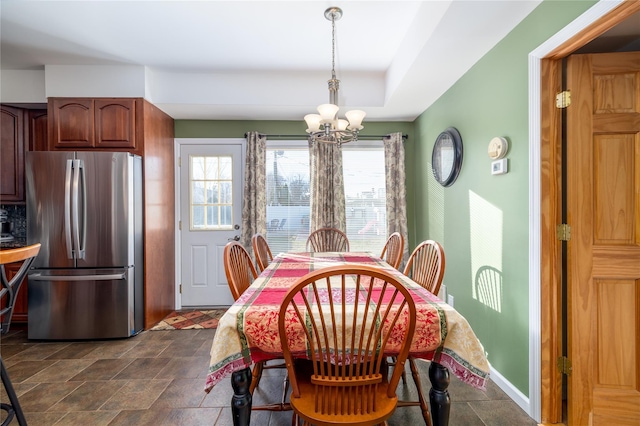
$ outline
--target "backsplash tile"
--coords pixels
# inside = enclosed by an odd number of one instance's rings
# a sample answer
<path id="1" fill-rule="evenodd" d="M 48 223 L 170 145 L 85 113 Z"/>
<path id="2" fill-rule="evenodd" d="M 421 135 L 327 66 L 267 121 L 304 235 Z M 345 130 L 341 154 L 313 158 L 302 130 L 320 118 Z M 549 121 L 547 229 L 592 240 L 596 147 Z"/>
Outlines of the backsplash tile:
<path id="1" fill-rule="evenodd" d="M 19 238 L 26 238 L 27 231 L 26 220 L 26 205 L 0 205 L 0 209 L 1 208 L 7 211 L 8 215 L 8 220 L 13 223 L 12 236 Z"/>

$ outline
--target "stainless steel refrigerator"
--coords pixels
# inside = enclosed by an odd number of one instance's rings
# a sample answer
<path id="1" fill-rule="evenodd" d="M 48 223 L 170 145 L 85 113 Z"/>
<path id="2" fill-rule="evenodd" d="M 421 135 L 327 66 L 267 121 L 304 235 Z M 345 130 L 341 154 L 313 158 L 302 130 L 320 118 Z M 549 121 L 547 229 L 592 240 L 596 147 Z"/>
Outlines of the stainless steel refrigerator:
<path id="1" fill-rule="evenodd" d="M 28 276 L 28 339 L 66 340 L 130 337 L 143 329 L 142 158 L 123 152 L 79 152 L 26 152 L 27 244 L 42 243 L 41 249 Z"/>

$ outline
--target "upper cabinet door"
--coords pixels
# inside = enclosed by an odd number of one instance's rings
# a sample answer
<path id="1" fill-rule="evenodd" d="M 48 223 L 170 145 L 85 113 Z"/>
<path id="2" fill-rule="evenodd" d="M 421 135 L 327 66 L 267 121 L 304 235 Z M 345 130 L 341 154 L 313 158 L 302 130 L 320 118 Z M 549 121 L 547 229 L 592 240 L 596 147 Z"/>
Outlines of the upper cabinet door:
<path id="1" fill-rule="evenodd" d="M 27 110 L 28 117 L 27 120 L 28 144 L 28 151 L 44 151 L 48 150 L 48 120 L 47 109 L 42 110 Z"/>
<path id="2" fill-rule="evenodd" d="M 51 101 L 49 105 L 50 134 L 49 135 L 50 142 L 53 149 L 65 149 L 90 148 L 94 146 L 94 108 L 92 99 L 59 98 Z"/>
<path id="3" fill-rule="evenodd" d="M 95 127 L 95 147 L 108 149 L 113 148 L 128 148 L 133 149 L 136 147 L 135 130 L 136 116 L 135 99 L 126 98 L 124 99 L 94 99 L 94 105 Z"/>
<path id="4" fill-rule="evenodd" d="M 0 172 L 1 176 L 0 185 L 0 199 L 2 203 L 9 202 L 24 202 L 25 198 L 24 191 L 24 113 L 22 109 L 4 106 L 0 108 L 0 135 L 1 139 L 0 146 Z"/>

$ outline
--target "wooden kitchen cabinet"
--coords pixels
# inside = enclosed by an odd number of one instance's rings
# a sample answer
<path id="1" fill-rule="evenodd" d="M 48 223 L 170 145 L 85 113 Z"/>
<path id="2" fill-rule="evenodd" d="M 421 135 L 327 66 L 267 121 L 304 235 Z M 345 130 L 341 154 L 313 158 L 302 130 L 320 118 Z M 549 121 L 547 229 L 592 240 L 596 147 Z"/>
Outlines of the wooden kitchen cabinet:
<path id="1" fill-rule="evenodd" d="M 27 149 L 30 151 L 43 151 L 47 150 L 48 132 L 48 113 L 47 109 L 32 109 L 25 112 L 27 113 L 25 130 L 28 143 Z"/>
<path id="2" fill-rule="evenodd" d="M 25 154 L 26 150 L 46 150 L 48 133 L 47 116 L 47 109 L 26 109 L 4 105 L 0 105 L 1 119 L 0 165 L 1 181 L 0 199 L 3 204 L 21 204 L 25 202 L 25 191 L 24 174 Z"/>
<path id="3" fill-rule="evenodd" d="M 1 177 L 0 188 L 0 199 L 2 203 L 19 203 L 25 201 L 24 177 L 24 152 L 25 148 L 24 129 L 24 110 L 20 108 L 16 108 L 3 105 L 0 108 L 0 170 Z"/>
<path id="4" fill-rule="evenodd" d="M 18 291 L 15 304 L 11 323 L 27 323 L 28 319 L 27 312 L 28 312 L 27 281 L 26 275 Z M 4 265 L 6 275 L 8 280 L 15 276 L 19 270 L 23 262 L 18 262 Z M 4 306 L 5 300 L 2 301 L 2 306 Z"/>
<path id="5" fill-rule="evenodd" d="M 50 150 L 102 149 L 112 151 L 127 151 L 141 154 L 141 148 L 137 144 L 137 125 L 138 120 L 137 110 L 142 108 L 142 99 L 129 98 L 50 98 L 48 103 L 49 113 L 49 146 Z"/>

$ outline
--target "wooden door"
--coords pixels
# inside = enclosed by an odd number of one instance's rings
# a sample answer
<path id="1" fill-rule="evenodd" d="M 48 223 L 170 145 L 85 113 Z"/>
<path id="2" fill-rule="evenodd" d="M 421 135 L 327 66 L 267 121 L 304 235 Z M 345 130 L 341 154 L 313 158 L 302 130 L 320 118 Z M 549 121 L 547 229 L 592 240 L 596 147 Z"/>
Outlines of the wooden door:
<path id="1" fill-rule="evenodd" d="M 640 52 L 574 55 L 568 59 L 567 86 L 571 92 L 572 103 L 567 109 L 567 174 L 568 222 L 571 227 L 571 236 L 568 246 L 568 351 L 573 370 L 568 377 L 568 424 L 573 425 L 640 425 Z"/>

